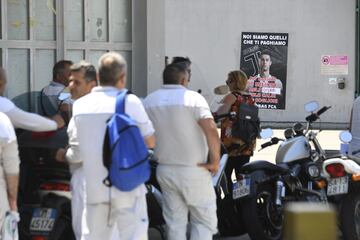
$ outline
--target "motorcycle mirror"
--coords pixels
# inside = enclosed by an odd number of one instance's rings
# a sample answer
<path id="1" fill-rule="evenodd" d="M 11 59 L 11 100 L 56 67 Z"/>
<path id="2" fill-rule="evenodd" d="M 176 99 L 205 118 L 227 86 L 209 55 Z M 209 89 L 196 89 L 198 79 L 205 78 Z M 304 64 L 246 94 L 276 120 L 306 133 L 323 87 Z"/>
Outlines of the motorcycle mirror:
<path id="1" fill-rule="evenodd" d="M 229 89 L 227 85 L 221 85 L 214 88 L 214 94 L 219 95 L 224 95 L 228 93 L 229 91 Z"/>
<path id="2" fill-rule="evenodd" d="M 317 108 L 318 110 L 319 105 L 317 101 L 312 101 L 307 103 L 306 103 L 304 107 L 306 112 L 310 112 L 308 113 L 314 112 Z"/>
<path id="3" fill-rule="evenodd" d="M 59 94 L 58 99 L 59 101 L 63 101 L 67 99 L 70 99 L 71 98 L 71 94 L 69 93 L 63 92 Z"/>
<path id="4" fill-rule="evenodd" d="M 351 142 L 352 138 L 352 134 L 348 131 L 342 131 L 339 136 L 340 140 L 344 143 L 348 143 Z"/>
<path id="5" fill-rule="evenodd" d="M 266 139 L 270 138 L 273 134 L 273 132 L 271 128 L 265 128 L 267 129 L 262 129 L 260 133 L 260 135 L 262 139 Z"/>

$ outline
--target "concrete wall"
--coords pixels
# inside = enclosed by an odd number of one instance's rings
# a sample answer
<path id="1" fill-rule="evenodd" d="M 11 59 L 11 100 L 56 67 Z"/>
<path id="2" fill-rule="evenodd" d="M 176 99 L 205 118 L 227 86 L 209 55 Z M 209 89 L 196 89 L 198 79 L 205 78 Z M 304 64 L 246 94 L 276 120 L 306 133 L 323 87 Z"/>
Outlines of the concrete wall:
<path id="1" fill-rule="evenodd" d="M 147 72 L 148 73 L 147 80 L 147 89 L 148 93 L 149 93 L 161 87 L 162 83 L 162 72 L 165 66 L 164 62 L 165 54 L 165 2 L 168 0 L 148 0 L 147 3 L 147 59 L 148 63 Z"/>
<path id="2" fill-rule="evenodd" d="M 341 128 L 348 121 L 352 101 L 354 97 L 355 79 L 355 0 L 319 0 L 313 1 L 265 0 L 152 0 L 148 3 L 148 93 L 157 88 L 161 85 L 161 73 L 163 66 L 164 56 L 184 55 L 191 57 L 193 64 L 191 85 L 194 90 L 202 89 L 204 95 L 211 103 L 213 99 L 212 88 L 224 82 L 230 70 L 239 69 L 241 44 L 241 32 L 276 32 L 289 34 L 287 73 L 287 87 L 286 110 L 261 110 L 262 121 L 283 122 L 304 121 L 305 113 L 303 106 L 307 101 L 316 100 L 322 105 L 330 105 L 334 107 L 322 116 L 322 122 L 338 123 Z M 320 76 L 320 57 L 326 54 L 341 54 L 349 56 L 349 73 L 346 77 L 346 86 L 345 90 L 339 90 L 336 85 L 329 85 L 327 76 Z"/>
<path id="3" fill-rule="evenodd" d="M 146 0 L 138 0 L 133 2 L 133 51 L 132 64 L 133 68 L 132 77 L 132 81 L 131 86 L 133 91 L 139 96 L 146 96 L 147 92 L 147 30 L 147 4 Z"/>

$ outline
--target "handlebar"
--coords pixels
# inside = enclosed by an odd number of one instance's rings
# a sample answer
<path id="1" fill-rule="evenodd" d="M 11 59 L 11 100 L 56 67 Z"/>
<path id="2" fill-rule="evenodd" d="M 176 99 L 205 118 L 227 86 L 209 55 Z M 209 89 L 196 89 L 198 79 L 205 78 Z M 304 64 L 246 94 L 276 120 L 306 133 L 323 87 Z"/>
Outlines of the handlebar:
<path id="1" fill-rule="evenodd" d="M 313 113 L 309 115 L 305 118 L 306 121 L 310 123 L 314 122 L 318 119 L 320 115 L 327 111 L 327 110 L 331 108 L 331 106 L 325 106 L 323 107 L 315 113 Z"/>
<path id="2" fill-rule="evenodd" d="M 276 138 L 278 137 L 274 137 L 272 138 L 271 139 L 271 140 L 261 145 L 261 149 L 259 151 L 265 148 L 279 143 L 279 141 L 284 141 L 284 139 Z"/>

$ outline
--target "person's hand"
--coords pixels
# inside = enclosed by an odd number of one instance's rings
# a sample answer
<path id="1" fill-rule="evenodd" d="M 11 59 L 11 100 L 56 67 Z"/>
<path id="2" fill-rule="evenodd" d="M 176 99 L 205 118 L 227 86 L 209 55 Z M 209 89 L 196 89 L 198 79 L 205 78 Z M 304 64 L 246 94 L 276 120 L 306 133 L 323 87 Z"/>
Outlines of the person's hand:
<path id="1" fill-rule="evenodd" d="M 66 162 L 66 157 L 65 159 L 66 151 L 64 148 L 61 148 L 57 150 L 55 154 L 55 160 L 59 162 Z"/>
<path id="2" fill-rule="evenodd" d="M 219 164 L 217 163 L 200 163 L 202 164 L 198 164 L 198 166 L 203 167 L 208 170 L 211 174 L 212 176 L 216 175 L 217 171 L 218 173 L 219 168 Z"/>
<path id="3" fill-rule="evenodd" d="M 58 129 L 59 129 L 65 126 L 65 122 L 61 115 L 57 114 L 53 116 L 52 119 L 53 120 L 57 123 Z"/>

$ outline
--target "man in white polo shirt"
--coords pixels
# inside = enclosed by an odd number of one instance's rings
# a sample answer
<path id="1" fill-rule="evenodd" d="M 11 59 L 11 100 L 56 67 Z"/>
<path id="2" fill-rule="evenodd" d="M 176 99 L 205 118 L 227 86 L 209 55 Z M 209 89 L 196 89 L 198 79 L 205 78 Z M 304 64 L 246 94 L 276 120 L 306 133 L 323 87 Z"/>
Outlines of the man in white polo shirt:
<path id="1" fill-rule="evenodd" d="M 126 62 L 122 56 L 114 52 L 110 52 L 103 55 L 99 61 L 99 87 L 94 87 L 90 93 L 76 100 L 73 106 L 73 118 L 74 124 L 71 129 L 69 138 L 78 143 L 79 149 L 79 159 L 83 159 L 83 165 L 86 184 L 86 198 L 87 222 L 89 233 L 84 237 L 91 240 L 107 240 L 112 238 L 115 232 L 117 239 L 128 240 L 147 240 L 148 219 L 146 204 L 146 189 L 143 183 L 133 190 L 128 192 L 123 192 L 114 187 L 109 188 L 103 184 L 103 180 L 107 177 L 108 173 L 107 169 L 103 166 L 103 146 L 107 120 L 111 117 L 115 110 L 116 97 L 121 89 L 124 89 L 126 85 Z M 152 149 L 155 145 L 154 130 L 152 125 L 139 98 L 132 94 L 127 94 L 125 101 L 125 113 L 129 115 L 136 123 L 139 128 L 147 146 Z"/>
<path id="2" fill-rule="evenodd" d="M 216 173 L 219 167 L 220 151 L 220 142 L 216 126 L 208 105 L 204 98 L 199 94 L 186 88 L 189 82 L 189 67 L 187 63 L 178 62 L 168 65 L 163 72 L 164 86 L 147 97 L 144 102 L 145 108 L 156 130 L 155 136 L 157 140 L 157 144 L 154 154 L 158 157 L 157 178 L 163 193 L 163 214 L 168 227 L 167 236 L 169 240 L 186 240 L 186 228 L 188 221 L 188 216 L 190 212 L 191 239 L 210 240 L 217 231 L 216 198 L 211 179 L 211 175 Z"/>

